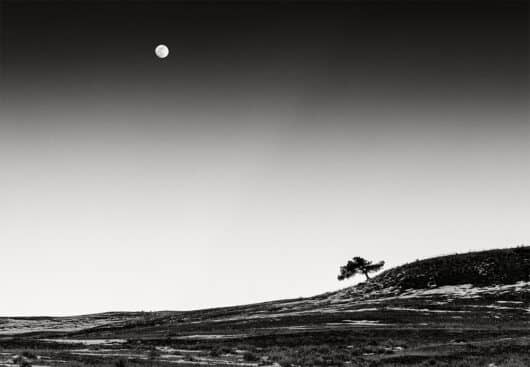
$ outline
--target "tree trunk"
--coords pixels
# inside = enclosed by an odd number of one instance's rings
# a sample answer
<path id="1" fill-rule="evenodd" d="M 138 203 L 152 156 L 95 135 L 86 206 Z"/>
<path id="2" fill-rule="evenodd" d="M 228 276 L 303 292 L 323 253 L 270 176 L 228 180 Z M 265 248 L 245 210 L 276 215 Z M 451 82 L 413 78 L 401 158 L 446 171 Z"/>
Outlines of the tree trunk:
<path id="1" fill-rule="evenodd" d="M 366 271 L 364 272 L 363 272 L 366 277 L 366 281 L 367 280 L 371 279 Z"/>

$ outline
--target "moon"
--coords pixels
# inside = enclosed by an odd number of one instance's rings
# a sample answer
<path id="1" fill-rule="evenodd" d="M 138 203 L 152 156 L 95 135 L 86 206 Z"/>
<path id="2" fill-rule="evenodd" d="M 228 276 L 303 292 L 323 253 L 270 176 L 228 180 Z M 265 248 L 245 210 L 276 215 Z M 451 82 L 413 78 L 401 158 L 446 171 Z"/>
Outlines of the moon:
<path id="1" fill-rule="evenodd" d="M 155 49 L 155 53 L 158 58 L 162 59 L 166 58 L 169 54 L 169 49 L 166 45 L 162 44 L 159 44 Z"/>

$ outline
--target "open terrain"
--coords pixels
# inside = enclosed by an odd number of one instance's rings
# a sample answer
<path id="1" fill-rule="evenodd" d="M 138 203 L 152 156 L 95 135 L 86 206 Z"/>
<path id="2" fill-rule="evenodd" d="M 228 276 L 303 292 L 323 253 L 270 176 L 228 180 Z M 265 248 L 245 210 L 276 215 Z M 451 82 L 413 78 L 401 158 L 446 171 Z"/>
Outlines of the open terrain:
<path id="1" fill-rule="evenodd" d="M 413 262 L 384 272 L 367 282 L 355 286 L 309 298 L 295 299 L 232 307 L 183 312 L 171 311 L 147 313 L 110 313 L 60 318 L 0 318 L 0 366 L 174 366 L 414 366 L 530 366 L 530 247 L 513 248 L 440 257 Z"/>

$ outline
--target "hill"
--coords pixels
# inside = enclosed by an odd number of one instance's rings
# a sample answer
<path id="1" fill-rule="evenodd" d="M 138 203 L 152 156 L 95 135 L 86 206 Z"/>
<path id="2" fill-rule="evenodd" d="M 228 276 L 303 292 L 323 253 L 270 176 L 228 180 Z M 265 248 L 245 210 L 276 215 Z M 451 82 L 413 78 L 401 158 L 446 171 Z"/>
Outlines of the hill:
<path id="1" fill-rule="evenodd" d="M 468 284 L 479 286 L 514 283 L 520 281 L 530 281 L 530 246 L 500 249 L 436 257 L 414 262 L 385 271 L 376 277 L 373 281 L 383 287 L 398 287 L 402 289 L 412 288 L 417 289 L 451 285 Z"/>
<path id="2" fill-rule="evenodd" d="M 476 252 L 425 259 L 384 271 L 369 281 L 337 291 L 306 298 L 283 300 L 247 305 L 184 312 L 170 311 L 147 313 L 111 313 L 68 318 L 0 319 L 0 333 L 5 336 L 0 341 L 0 363 L 9 352 L 28 348 L 41 357 L 38 365 L 53 366 L 55 360 L 76 362 L 75 366 L 95 365 L 112 366 L 116 358 L 125 358 L 130 366 L 208 365 L 213 366 L 388 366 L 530 366 L 530 311 L 529 246 L 509 249 Z M 41 322 L 42 328 L 28 328 Z M 22 326 L 17 334 L 17 322 Z M 42 363 L 46 356 L 48 363 Z"/>

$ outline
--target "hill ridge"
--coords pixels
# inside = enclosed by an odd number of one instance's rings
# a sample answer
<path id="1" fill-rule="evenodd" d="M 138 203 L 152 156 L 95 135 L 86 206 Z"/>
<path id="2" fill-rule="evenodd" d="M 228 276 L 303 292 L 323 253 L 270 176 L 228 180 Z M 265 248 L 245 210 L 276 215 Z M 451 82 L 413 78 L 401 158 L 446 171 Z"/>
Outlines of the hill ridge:
<path id="1" fill-rule="evenodd" d="M 465 284 L 471 284 L 475 286 L 483 286 L 499 284 L 511 284 L 521 281 L 530 281 L 530 246 L 518 246 L 513 248 L 487 250 L 432 257 L 404 264 L 384 271 L 366 282 L 355 285 L 352 287 L 381 288 L 395 287 L 401 289 L 416 289 Z"/>

